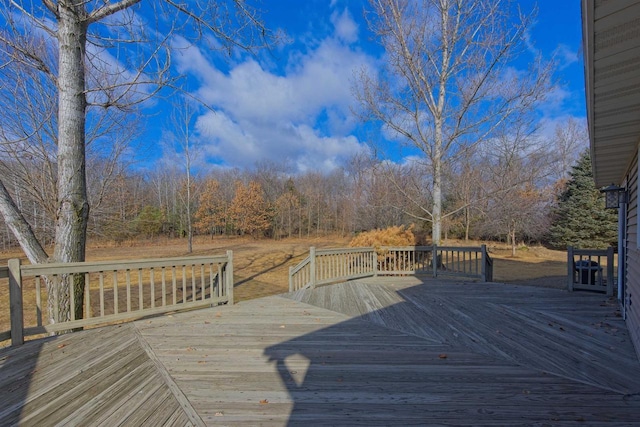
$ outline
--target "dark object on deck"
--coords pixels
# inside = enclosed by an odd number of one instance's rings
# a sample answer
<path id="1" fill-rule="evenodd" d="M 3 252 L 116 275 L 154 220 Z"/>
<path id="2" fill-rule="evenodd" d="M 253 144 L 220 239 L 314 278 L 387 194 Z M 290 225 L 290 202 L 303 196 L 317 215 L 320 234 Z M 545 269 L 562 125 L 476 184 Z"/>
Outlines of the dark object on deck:
<path id="1" fill-rule="evenodd" d="M 578 275 L 580 284 L 591 285 L 595 285 L 599 283 L 596 282 L 598 274 L 601 276 L 602 269 L 597 262 L 588 260 L 581 260 L 576 262 L 575 263 L 575 271 Z"/>
<path id="2" fill-rule="evenodd" d="M 446 272 L 447 268 L 446 266 L 442 261 L 442 254 L 438 254 L 436 257 L 436 268 L 439 270 L 445 270 Z M 431 260 L 428 267 L 433 268 L 434 266 L 433 260 Z"/>

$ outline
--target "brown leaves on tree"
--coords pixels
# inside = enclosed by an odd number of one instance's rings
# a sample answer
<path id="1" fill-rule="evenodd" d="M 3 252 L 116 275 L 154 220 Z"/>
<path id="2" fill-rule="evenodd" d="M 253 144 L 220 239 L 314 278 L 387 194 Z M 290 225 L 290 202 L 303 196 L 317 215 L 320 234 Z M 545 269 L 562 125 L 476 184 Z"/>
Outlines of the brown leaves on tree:
<path id="1" fill-rule="evenodd" d="M 219 232 L 225 232 L 228 215 L 229 206 L 225 199 L 219 181 L 212 179 L 206 179 L 203 190 L 200 194 L 199 201 L 199 206 L 195 214 L 195 228 L 201 233 L 205 233 L 213 235 Z"/>
<path id="2" fill-rule="evenodd" d="M 236 230 L 243 234 L 248 234 L 256 238 L 262 236 L 271 227 L 271 222 L 270 207 L 264 197 L 262 188 L 258 182 L 252 181 L 247 185 L 239 181 L 236 184 L 236 189 L 235 196 L 230 207 L 230 217 Z"/>

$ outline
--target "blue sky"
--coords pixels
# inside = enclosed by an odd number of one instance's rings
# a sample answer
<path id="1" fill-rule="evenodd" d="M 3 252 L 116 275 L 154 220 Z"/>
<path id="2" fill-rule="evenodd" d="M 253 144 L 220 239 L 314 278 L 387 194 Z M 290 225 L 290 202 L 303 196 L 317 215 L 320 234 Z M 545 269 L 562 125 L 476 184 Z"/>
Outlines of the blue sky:
<path id="1" fill-rule="evenodd" d="M 290 42 L 271 51 L 223 60 L 216 54 L 197 47 L 181 51 L 173 58 L 178 70 L 187 77 L 189 91 L 209 106 L 212 110 L 202 109 L 193 122 L 194 142 L 203 150 L 199 158 L 212 167 L 253 168 L 257 162 L 285 162 L 293 172 L 328 171 L 342 164 L 348 158 L 367 149 L 367 139 L 378 130 L 370 125 L 359 123 L 350 112 L 355 103 L 352 94 L 353 71 L 362 68 L 375 72 L 382 53 L 366 26 L 362 13 L 366 0 L 264 0 L 260 6 L 267 27 L 285 31 Z M 538 18 L 529 35 L 529 58 L 524 57 L 522 65 L 538 51 L 547 59 L 554 55 L 557 61 L 556 84 L 539 112 L 542 133 L 551 135 L 556 125 L 572 117 L 584 120 L 584 88 L 581 49 L 580 0 L 541 0 L 538 4 Z M 148 129 L 143 136 L 151 145 L 161 144 L 169 129 L 165 126 Z M 535 2 L 521 0 L 522 10 L 530 10 Z"/>

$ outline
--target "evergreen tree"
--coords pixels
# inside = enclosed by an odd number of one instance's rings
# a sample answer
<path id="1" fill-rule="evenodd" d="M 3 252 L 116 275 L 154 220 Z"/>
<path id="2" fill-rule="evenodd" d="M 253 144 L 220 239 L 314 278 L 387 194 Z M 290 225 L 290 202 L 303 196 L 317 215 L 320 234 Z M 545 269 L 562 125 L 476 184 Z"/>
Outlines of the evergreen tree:
<path id="1" fill-rule="evenodd" d="M 579 248 L 605 248 L 614 244 L 617 240 L 617 211 L 605 209 L 604 197 L 595 186 L 589 152 L 585 151 L 571 171 L 570 178 L 558 200 L 558 204 L 554 210 L 548 240 L 551 246 L 558 248 L 565 248 L 570 245 Z"/>
<path id="2" fill-rule="evenodd" d="M 163 212 L 159 208 L 149 205 L 145 205 L 135 221 L 137 230 L 148 237 L 153 237 L 159 234 L 162 230 L 164 217 Z"/>

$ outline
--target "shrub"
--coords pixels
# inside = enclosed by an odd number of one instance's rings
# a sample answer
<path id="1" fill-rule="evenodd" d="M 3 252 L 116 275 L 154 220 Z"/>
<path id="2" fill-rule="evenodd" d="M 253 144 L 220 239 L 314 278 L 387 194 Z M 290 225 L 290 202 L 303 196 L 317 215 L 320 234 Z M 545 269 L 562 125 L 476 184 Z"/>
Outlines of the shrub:
<path id="1" fill-rule="evenodd" d="M 412 246 L 416 244 L 416 238 L 413 232 L 414 225 L 412 225 L 407 228 L 403 226 L 392 226 L 382 230 L 378 229 L 361 233 L 351 240 L 349 244 L 350 247 L 374 247 L 379 252 L 381 246 Z"/>

